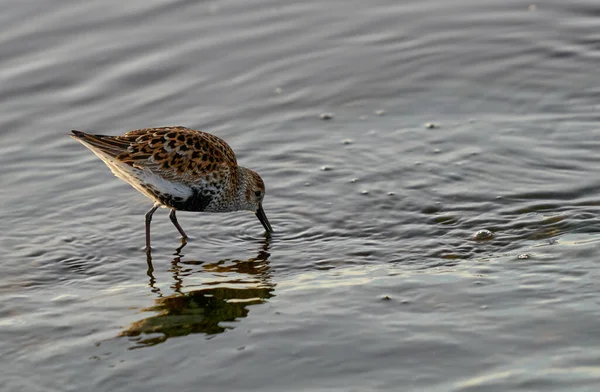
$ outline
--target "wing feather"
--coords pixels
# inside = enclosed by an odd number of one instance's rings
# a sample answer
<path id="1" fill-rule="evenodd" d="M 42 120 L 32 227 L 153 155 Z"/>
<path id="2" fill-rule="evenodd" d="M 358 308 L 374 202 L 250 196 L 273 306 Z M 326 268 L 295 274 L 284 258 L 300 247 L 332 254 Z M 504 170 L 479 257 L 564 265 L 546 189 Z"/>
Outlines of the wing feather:
<path id="1" fill-rule="evenodd" d="M 149 170 L 168 180 L 180 181 L 186 183 L 192 183 L 212 173 L 227 175 L 233 167 L 237 167 L 237 162 L 235 154 L 229 145 L 221 139 L 211 134 L 183 127 L 144 128 L 132 131 L 120 136 L 92 135 L 77 131 L 73 131 L 73 136 L 101 151 L 112 156 L 119 161 L 136 168 Z"/>

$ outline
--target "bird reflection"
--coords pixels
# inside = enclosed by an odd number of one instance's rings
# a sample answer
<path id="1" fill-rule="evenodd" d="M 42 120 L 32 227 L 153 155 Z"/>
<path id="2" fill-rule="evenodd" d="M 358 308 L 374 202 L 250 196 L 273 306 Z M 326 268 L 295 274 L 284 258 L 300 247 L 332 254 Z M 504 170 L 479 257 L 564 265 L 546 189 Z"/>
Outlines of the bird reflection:
<path id="1" fill-rule="evenodd" d="M 132 337 L 136 344 L 135 348 L 150 346 L 165 342 L 168 338 L 197 333 L 210 335 L 222 333 L 234 327 L 221 325 L 225 322 L 233 322 L 248 315 L 250 305 L 260 304 L 272 297 L 275 285 L 271 280 L 269 262 L 269 253 L 270 239 L 267 235 L 261 242 L 256 256 L 246 260 L 222 260 L 211 263 L 194 260 L 185 260 L 181 251 L 186 246 L 185 242 L 177 249 L 169 270 L 173 280 L 170 288 L 175 294 L 164 296 L 154 277 L 151 254 L 147 253 L 149 284 L 151 291 L 158 296 L 153 306 L 143 309 L 142 312 L 151 312 L 155 314 L 132 324 L 119 335 Z M 185 292 L 184 287 L 201 287 Z"/>

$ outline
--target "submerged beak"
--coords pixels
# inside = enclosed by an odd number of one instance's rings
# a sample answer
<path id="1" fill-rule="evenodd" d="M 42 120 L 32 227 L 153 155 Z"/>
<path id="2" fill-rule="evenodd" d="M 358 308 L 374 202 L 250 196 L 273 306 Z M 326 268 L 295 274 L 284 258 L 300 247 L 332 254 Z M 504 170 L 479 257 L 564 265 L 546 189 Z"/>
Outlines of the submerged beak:
<path id="1" fill-rule="evenodd" d="M 256 212 L 256 215 L 259 220 L 262 224 L 266 230 L 267 232 L 272 233 L 273 229 L 272 228 L 261 205 L 261 206 L 259 206 Z"/>

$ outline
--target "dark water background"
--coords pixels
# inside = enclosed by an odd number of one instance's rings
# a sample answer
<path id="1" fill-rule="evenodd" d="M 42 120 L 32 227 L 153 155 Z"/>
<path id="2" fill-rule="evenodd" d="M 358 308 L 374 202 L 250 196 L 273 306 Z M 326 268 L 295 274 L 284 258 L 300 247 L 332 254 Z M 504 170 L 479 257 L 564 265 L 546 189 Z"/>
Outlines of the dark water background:
<path id="1" fill-rule="evenodd" d="M 295 2 L 269 0 L 189 1 L 40 1 L 0 2 L 0 250 L 3 258 L 0 279 L 0 390 L 5 391 L 592 391 L 600 390 L 600 262 L 600 176 L 600 3 L 596 1 L 506 1 L 476 0 L 392 1 L 327 0 Z M 269 240 L 252 214 L 179 214 L 181 224 L 193 238 L 184 249 L 164 210 L 153 218 L 153 273 L 147 274 L 142 217 L 152 204 L 111 174 L 95 156 L 65 135 L 71 129 L 116 135 L 139 127 L 181 125 L 209 131 L 230 142 L 241 164 L 259 171 L 267 184 L 266 211 L 277 233 Z M 481 242 L 472 236 L 484 228 L 494 233 L 492 238 Z M 335 114 L 328 122 L 318 118 L 325 111 Z"/>

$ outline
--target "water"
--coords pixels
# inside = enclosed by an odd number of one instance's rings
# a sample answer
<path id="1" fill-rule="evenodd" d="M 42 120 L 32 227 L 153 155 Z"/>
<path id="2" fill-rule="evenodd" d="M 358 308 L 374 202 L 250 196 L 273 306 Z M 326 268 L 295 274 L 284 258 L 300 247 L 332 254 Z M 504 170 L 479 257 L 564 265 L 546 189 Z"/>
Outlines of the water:
<path id="1" fill-rule="evenodd" d="M 596 1 L 404 1 L 181 1 L 47 1 L 0 3 L 0 125 L 1 205 L 0 347 L 2 391 L 301 391 L 533 391 L 596 391 L 600 385 L 598 333 L 600 268 L 596 255 L 599 248 L 599 112 L 600 8 Z M 152 204 L 112 175 L 94 155 L 65 135 L 71 129 L 116 135 L 138 127 L 183 125 L 208 131 L 228 140 L 242 165 L 258 170 L 267 184 L 265 209 L 276 233 L 268 239 L 253 214 L 178 214 L 180 222 L 193 239 L 183 247 L 164 210 L 154 215 L 151 269 L 144 253 L 143 215 Z M 332 113 L 333 119 L 321 120 L 321 113 Z"/>

